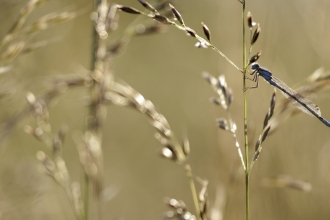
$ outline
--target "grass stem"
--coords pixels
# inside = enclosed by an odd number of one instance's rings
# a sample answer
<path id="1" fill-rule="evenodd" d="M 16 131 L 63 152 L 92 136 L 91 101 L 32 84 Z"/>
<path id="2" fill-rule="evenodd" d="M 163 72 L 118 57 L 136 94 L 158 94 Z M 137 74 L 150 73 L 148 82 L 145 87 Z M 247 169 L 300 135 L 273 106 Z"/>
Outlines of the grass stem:
<path id="1" fill-rule="evenodd" d="M 199 220 L 203 220 L 201 218 L 200 212 L 201 213 L 199 205 L 198 198 L 196 191 L 196 189 L 192 173 L 191 168 L 187 163 L 186 168 L 186 174 L 189 180 L 189 184 L 190 184 L 191 191 L 193 198 L 194 203 L 197 215 L 197 219 Z"/>
<path id="2" fill-rule="evenodd" d="M 96 48 L 98 44 L 99 39 L 98 34 L 95 28 L 95 23 L 93 19 L 92 24 L 92 33 L 91 54 L 91 61 L 90 68 L 91 72 L 93 72 L 95 68 L 96 56 Z M 89 199 L 90 193 L 90 183 L 88 174 L 84 171 L 84 191 L 83 200 L 84 204 L 85 220 L 88 220 L 89 208 L 89 203 L 90 197 Z M 102 0 L 94 0 L 93 14 L 97 11 L 99 5 L 101 4 Z M 94 105 L 90 105 L 89 116 L 90 117 L 95 115 L 95 110 Z M 90 91 L 91 95 L 92 98 L 94 94 L 95 86 L 96 82 L 94 81 Z M 93 126 L 93 122 L 87 125 L 90 130 Z"/>
<path id="3" fill-rule="evenodd" d="M 249 165 L 249 160 L 248 153 L 249 155 L 248 146 L 248 137 L 247 116 L 247 106 L 246 85 L 246 72 L 247 67 L 246 50 L 246 39 L 245 28 L 246 30 L 245 20 L 246 16 L 245 15 L 246 1 L 244 0 L 242 2 L 242 21 L 243 41 L 243 84 L 244 114 L 244 136 L 245 156 L 245 168 L 246 166 L 245 173 L 245 180 L 246 200 L 246 220 L 250 220 L 249 199 L 249 176 L 250 172 Z"/>

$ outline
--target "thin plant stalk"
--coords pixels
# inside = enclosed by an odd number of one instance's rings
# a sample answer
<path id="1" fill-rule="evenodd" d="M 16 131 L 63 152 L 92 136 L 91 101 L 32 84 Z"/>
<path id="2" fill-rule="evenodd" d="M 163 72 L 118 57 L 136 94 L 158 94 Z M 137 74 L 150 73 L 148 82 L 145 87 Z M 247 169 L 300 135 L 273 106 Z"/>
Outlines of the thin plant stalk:
<path id="1" fill-rule="evenodd" d="M 187 163 L 186 168 L 186 174 L 189 180 L 189 184 L 190 184 L 191 191 L 193 198 L 195 209 L 197 214 L 197 218 L 198 220 L 202 220 L 201 217 L 200 213 L 201 213 L 200 209 L 199 204 L 197 193 L 194 181 L 192 171 L 191 173 L 191 168 Z"/>
<path id="2" fill-rule="evenodd" d="M 243 87 L 244 117 L 244 136 L 245 156 L 245 168 L 246 166 L 245 173 L 245 180 L 246 200 L 246 220 L 250 220 L 249 199 L 249 176 L 250 168 L 249 170 L 248 143 L 248 137 L 247 116 L 247 106 L 246 85 L 246 73 L 247 68 L 246 51 L 246 41 L 245 28 L 246 30 L 245 21 L 245 17 L 246 19 L 245 13 L 246 1 L 244 0 L 242 2 L 242 16 L 243 46 Z"/>
<path id="3" fill-rule="evenodd" d="M 83 197 L 84 205 L 85 219 L 87 220 L 89 216 L 89 203 L 90 197 L 89 199 L 90 191 L 90 180 L 87 173 L 85 171 L 84 173 L 84 193 Z M 99 39 L 97 31 L 96 31 L 94 22 L 92 22 L 92 35 L 91 56 L 91 61 L 90 68 L 91 72 L 93 72 L 95 68 L 96 56 L 96 47 L 98 44 Z M 94 0 L 94 4 L 93 13 L 97 11 L 99 5 L 101 4 L 102 0 Z M 95 110 L 94 105 L 90 105 L 89 116 L 91 116 L 95 115 Z M 91 97 L 93 97 L 93 95 L 95 88 L 95 83 L 94 81 L 90 91 L 91 93 Z M 92 125 L 93 124 L 88 124 L 88 129 L 91 129 Z"/>
<path id="4" fill-rule="evenodd" d="M 83 198 L 84 208 L 85 220 L 89 219 L 88 218 L 89 210 L 89 190 L 90 186 L 89 182 L 90 183 L 88 175 L 87 175 L 85 171 L 84 174 L 84 185 Z"/>

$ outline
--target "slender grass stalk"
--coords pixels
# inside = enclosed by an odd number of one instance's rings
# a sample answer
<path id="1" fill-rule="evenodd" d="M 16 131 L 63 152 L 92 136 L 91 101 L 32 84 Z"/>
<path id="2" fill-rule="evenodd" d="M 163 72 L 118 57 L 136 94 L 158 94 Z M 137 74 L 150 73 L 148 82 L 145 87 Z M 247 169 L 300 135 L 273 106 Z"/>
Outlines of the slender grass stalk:
<path id="1" fill-rule="evenodd" d="M 201 213 L 199 205 L 198 198 L 196 191 L 195 183 L 194 182 L 193 175 L 191 169 L 191 168 L 187 163 L 186 168 L 186 174 L 189 180 L 189 184 L 190 184 L 191 191 L 193 198 L 195 209 L 197 214 L 197 218 L 198 220 L 202 220 L 200 213 Z"/>
<path id="2" fill-rule="evenodd" d="M 90 68 L 91 72 L 93 72 L 95 68 L 96 56 L 96 48 L 98 44 L 99 39 L 98 34 L 95 28 L 95 24 L 93 20 L 92 25 L 92 35 L 91 56 L 91 61 Z M 83 199 L 84 205 L 85 219 L 87 220 L 89 216 L 89 203 L 90 197 L 89 199 L 90 193 L 90 180 L 86 172 L 84 172 L 84 192 Z M 93 12 L 97 11 L 99 5 L 101 4 L 102 0 L 94 0 L 94 3 Z M 95 114 L 96 109 L 95 109 L 94 105 L 90 105 L 89 116 L 94 116 Z M 94 95 L 94 93 L 96 82 L 94 81 L 90 91 L 92 98 Z M 87 125 L 90 130 L 93 126 L 93 122 Z"/>
<path id="3" fill-rule="evenodd" d="M 250 220 L 249 199 L 249 171 L 250 173 L 249 164 L 249 160 L 248 153 L 249 155 L 248 146 L 248 138 L 247 117 L 247 106 L 246 85 L 246 71 L 247 67 L 246 52 L 246 42 L 245 31 L 246 27 L 245 24 L 245 20 L 246 16 L 245 15 L 246 1 L 244 0 L 242 2 L 242 21 L 243 41 L 243 87 L 244 117 L 244 136 L 245 156 L 245 168 L 246 166 L 245 173 L 245 180 L 246 200 L 246 220 Z"/>
<path id="4" fill-rule="evenodd" d="M 83 193 L 84 191 L 83 198 L 84 208 L 84 212 L 85 216 L 84 214 L 85 220 L 89 219 L 88 218 L 89 210 L 89 192 L 90 184 L 88 176 L 85 171 L 84 173 L 84 189 Z"/>

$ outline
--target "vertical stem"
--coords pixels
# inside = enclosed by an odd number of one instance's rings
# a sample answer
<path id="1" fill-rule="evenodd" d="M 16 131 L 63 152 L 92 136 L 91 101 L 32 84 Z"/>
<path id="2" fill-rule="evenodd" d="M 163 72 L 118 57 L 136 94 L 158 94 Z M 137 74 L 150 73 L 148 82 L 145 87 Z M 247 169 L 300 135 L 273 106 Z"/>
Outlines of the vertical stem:
<path id="1" fill-rule="evenodd" d="M 200 212 L 201 213 L 198 201 L 198 197 L 196 192 L 196 188 L 194 182 L 194 181 L 192 173 L 191 168 L 188 164 L 185 166 L 186 172 L 186 174 L 189 180 L 189 182 L 192 194 L 195 207 L 197 214 L 197 219 L 200 220 L 201 220 L 201 216 Z"/>
<path id="2" fill-rule="evenodd" d="M 244 112 L 244 136 L 245 156 L 245 168 L 246 166 L 245 173 L 245 179 L 246 199 L 246 220 L 250 220 L 249 200 L 249 165 L 248 152 L 248 138 L 247 117 L 247 107 L 246 86 L 246 77 L 245 79 L 247 66 L 246 53 L 246 47 L 245 26 L 245 0 L 243 0 L 242 3 L 243 7 L 242 11 L 242 15 L 243 35 L 243 74 L 243 86 Z"/>
<path id="3" fill-rule="evenodd" d="M 83 200 L 84 204 L 85 220 L 88 220 L 89 215 L 90 195 L 90 180 L 86 172 L 84 172 L 84 189 Z M 98 44 L 99 39 L 98 34 L 95 28 L 95 23 L 93 19 L 92 21 L 92 33 L 91 54 L 91 61 L 90 68 L 91 72 L 93 72 L 95 68 L 96 54 L 96 47 Z M 100 3 L 101 5 L 101 0 L 94 0 L 94 5 L 92 14 L 96 12 L 99 5 Z M 89 113 L 89 117 L 93 117 L 95 114 L 96 109 L 95 109 L 94 105 L 90 105 Z M 90 91 L 92 99 L 93 99 L 95 87 L 95 81 L 93 81 L 93 84 Z M 91 123 L 88 123 L 88 129 L 90 129 L 94 126 L 92 121 Z"/>
<path id="4" fill-rule="evenodd" d="M 89 184 L 89 180 L 88 176 L 85 171 L 84 174 L 84 192 L 83 196 L 84 208 L 84 219 L 86 220 L 88 219 L 89 211 L 89 188 L 90 188 Z"/>

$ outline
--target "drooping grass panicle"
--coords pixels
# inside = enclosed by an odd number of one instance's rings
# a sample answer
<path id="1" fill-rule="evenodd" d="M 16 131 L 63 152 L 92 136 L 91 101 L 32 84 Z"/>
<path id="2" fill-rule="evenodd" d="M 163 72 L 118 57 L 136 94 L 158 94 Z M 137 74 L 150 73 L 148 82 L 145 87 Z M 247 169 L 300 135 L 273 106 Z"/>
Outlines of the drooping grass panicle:
<path id="1" fill-rule="evenodd" d="M 154 137 L 164 146 L 161 153 L 166 158 L 172 159 L 177 162 L 180 163 L 184 162 L 189 154 L 190 150 L 189 142 L 186 136 L 182 141 L 182 145 L 178 142 L 165 117 L 157 111 L 155 107 L 151 101 L 146 99 L 139 93 L 128 85 L 124 85 L 117 82 L 115 82 L 111 90 L 108 91 L 103 98 L 104 102 L 109 102 L 116 105 L 130 107 L 148 116 L 150 123 L 154 126 L 157 132 Z"/>
<path id="2" fill-rule="evenodd" d="M 164 213 L 162 217 L 164 218 L 162 219 L 171 219 L 175 218 L 185 220 L 195 220 L 197 219 L 192 213 L 188 211 L 186 204 L 181 200 L 179 200 L 172 198 L 166 198 L 165 197 L 164 202 L 171 210 Z"/>
<path id="3" fill-rule="evenodd" d="M 122 11 L 123 7 L 128 13 L 136 14 L 140 14 L 151 18 L 163 24 L 167 25 L 171 25 L 187 33 L 198 41 L 195 45 L 196 47 L 201 48 L 211 48 L 224 58 L 234 67 L 239 71 L 243 73 L 243 71 L 232 61 L 222 52 L 210 42 L 210 32 L 206 25 L 203 29 L 205 34 L 205 31 L 208 33 L 206 34 L 207 40 L 197 34 L 196 31 L 189 27 L 183 22 L 183 18 L 182 16 L 177 9 L 176 10 L 172 4 L 170 6 L 174 15 L 174 17 L 178 20 L 180 24 L 178 24 L 166 16 L 151 12 L 152 13 L 144 13 L 136 9 L 134 9 L 130 7 L 119 5 L 119 6 Z M 205 27 L 208 29 L 206 30 Z"/>
<path id="4" fill-rule="evenodd" d="M 6 35 L 5 36 L 1 42 L 0 47 L 0 51 L 2 47 L 10 41 L 12 40 L 12 35 L 19 30 L 20 30 L 26 21 L 27 17 L 31 14 L 31 12 L 42 5 L 49 0 L 30 0 L 20 11 L 18 16 Z"/>
<path id="5" fill-rule="evenodd" d="M 222 107 L 226 110 L 229 108 L 233 98 L 231 89 L 227 86 L 224 75 L 219 76 L 219 78 L 218 79 L 214 77 L 208 73 L 207 72 L 203 72 L 202 75 L 205 80 L 212 86 L 213 90 L 217 93 L 219 97 L 215 99 L 215 105 L 217 101 L 219 103 L 220 103 Z"/>
<path id="6" fill-rule="evenodd" d="M 110 42 L 107 46 L 107 51 L 108 57 L 113 57 L 123 52 L 126 47 L 130 41 L 132 37 L 137 36 L 143 36 L 151 34 L 155 34 L 162 33 L 166 31 L 166 25 L 153 20 L 151 20 L 147 17 L 137 16 L 125 29 L 122 35 L 114 41 Z M 139 1 L 145 5 L 150 5 L 146 7 L 148 7 L 152 13 L 149 13 L 150 16 L 155 14 L 160 15 L 159 11 L 166 13 L 168 12 L 164 6 L 164 3 L 158 3 L 154 6 L 152 6 L 148 3 L 144 1 Z M 116 29 L 118 21 L 118 16 L 113 16 L 112 23 L 112 30 Z M 117 10 L 118 5 L 115 4 L 110 7 L 114 9 L 113 11 Z M 150 7 L 152 7 L 158 12 L 153 12 Z M 120 4 L 118 8 L 122 7 Z M 160 17 L 157 18 L 161 19 Z"/>
<path id="7" fill-rule="evenodd" d="M 87 78 L 77 75 L 64 75 L 52 78 L 47 85 L 47 91 L 43 94 L 37 97 L 32 93 L 28 93 L 26 97 L 27 97 L 28 105 L 21 110 L 11 116 L 7 121 L 2 124 L 0 132 L 0 142 L 1 146 L 5 146 L 3 143 L 8 136 L 20 121 L 27 117 L 31 113 L 36 116 L 39 116 L 37 120 L 41 122 L 48 117 L 48 111 L 46 111 L 46 107 L 52 100 L 65 92 L 69 89 L 77 87 L 84 86 Z M 39 135 L 43 133 L 41 129 L 29 127 L 26 128 L 27 133 L 32 134 L 36 137 L 41 137 L 44 142 L 45 139 Z M 47 139 L 47 145 L 49 142 Z"/>
<path id="8" fill-rule="evenodd" d="M 260 25 L 256 23 L 253 19 L 252 14 L 250 11 L 248 11 L 247 16 L 247 23 L 249 28 L 250 36 L 250 44 L 248 53 L 249 61 L 246 67 L 246 68 L 254 62 L 256 62 L 259 58 L 261 54 L 261 51 L 251 57 L 250 57 L 252 50 L 253 45 L 255 44 L 259 37 L 260 31 L 261 31 L 260 26 Z M 253 28 L 256 26 L 257 24 L 257 28 Z M 253 29 L 255 29 L 254 31 L 253 33 Z"/>
<path id="9" fill-rule="evenodd" d="M 37 99 L 32 93 L 27 93 L 27 100 L 34 114 L 36 121 L 37 127 L 33 128 L 32 126 L 25 126 L 25 131 L 37 139 L 41 141 L 46 145 L 47 149 L 51 156 L 47 156 L 47 154 L 43 151 L 38 151 L 36 156 L 39 161 L 41 166 L 40 171 L 54 180 L 65 192 L 70 202 L 73 211 L 75 215 L 78 219 L 82 219 L 84 217 L 83 204 L 80 195 L 81 195 L 79 183 L 75 183 L 71 181 L 71 178 L 64 159 L 62 156 L 62 149 L 65 138 L 67 131 L 67 127 L 63 124 L 57 133 L 53 133 L 51 125 L 48 121 L 49 115 L 46 102 Z"/>
<path id="10" fill-rule="evenodd" d="M 34 37 L 35 34 L 52 26 L 71 20 L 76 17 L 80 13 L 74 12 L 61 12 L 51 13 L 44 16 L 40 18 L 31 25 L 24 28 L 21 28 L 25 22 L 27 16 L 37 7 L 41 5 L 48 0 L 32 0 L 27 4 L 25 8 L 21 10 L 21 14 L 16 22 L 5 36 L 1 42 L 0 47 L 0 68 L 4 68 L 10 65 L 18 56 L 26 54 L 36 50 L 49 44 L 55 41 L 54 39 L 47 40 L 30 43 Z"/>
<path id="11" fill-rule="evenodd" d="M 230 106 L 232 102 L 233 98 L 233 95 L 232 90 L 228 87 L 224 76 L 219 76 L 219 78 L 215 78 L 215 77 L 206 72 L 203 72 L 202 75 L 204 79 L 208 82 L 216 93 L 217 93 L 218 97 L 214 98 L 211 98 L 211 102 L 215 104 L 216 105 L 221 105 L 223 108 L 227 113 L 227 119 L 223 118 L 220 118 L 216 120 L 217 122 L 217 126 L 221 129 L 228 131 L 233 135 L 235 142 L 235 146 L 237 149 L 242 165 L 245 171 L 246 168 L 243 157 L 238 140 L 236 134 L 237 127 L 235 123 L 232 119 L 230 111 Z"/>

